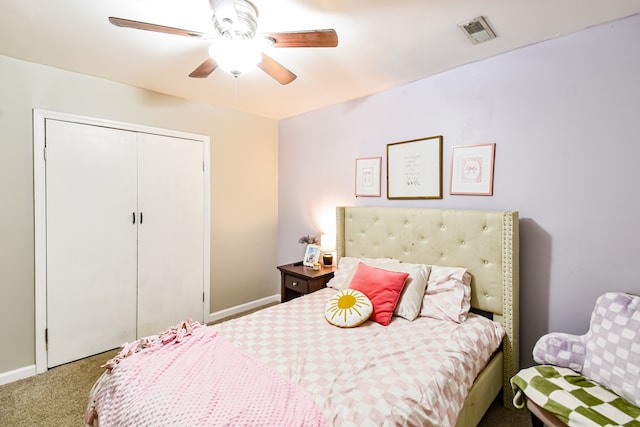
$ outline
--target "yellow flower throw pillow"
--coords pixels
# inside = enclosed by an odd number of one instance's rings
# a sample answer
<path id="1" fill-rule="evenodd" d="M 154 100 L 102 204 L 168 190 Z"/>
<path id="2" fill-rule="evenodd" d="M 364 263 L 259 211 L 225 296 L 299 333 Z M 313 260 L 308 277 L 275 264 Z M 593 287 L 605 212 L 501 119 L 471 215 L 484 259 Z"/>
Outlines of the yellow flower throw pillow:
<path id="1" fill-rule="evenodd" d="M 325 313 L 325 317 L 329 323 L 336 326 L 345 328 L 356 327 L 363 323 L 371 316 L 373 309 L 371 302 L 364 293 L 353 289 L 347 289 L 339 292 L 330 299 L 326 307 Z"/>

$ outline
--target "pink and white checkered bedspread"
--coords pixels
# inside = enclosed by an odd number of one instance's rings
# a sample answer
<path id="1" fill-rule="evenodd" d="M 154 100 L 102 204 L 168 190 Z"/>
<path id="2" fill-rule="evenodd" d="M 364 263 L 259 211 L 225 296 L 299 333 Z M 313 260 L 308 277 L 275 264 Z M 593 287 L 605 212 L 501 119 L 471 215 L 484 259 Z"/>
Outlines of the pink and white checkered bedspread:
<path id="1" fill-rule="evenodd" d="M 236 348 L 216 330 L 184 321 L 181 326 L 173 327 L 159 336 L 141 340 L 126 346 L 118 357 L 108 363 L 109 371 L 105 372 L 93 388 L 84 423 L 102 426 L 136 427 L 147 426 L 310 426 L 325 427 L 327 423 L 322 411 L 307 392 L 296 386 L 271 369 Z"/>
<path id="2" fill-rule="evenodd" d="M 328 288 L 280 305 L 214 326 L 235 345 L 254 356 L 309 392 L 323 411 L 331 426 L 390 426 L 401 425 L 446 427 L 455 425 L 466 396 L 477 374 L 483 369 L 493 353 L 500 345 L 504 331 L 501 325 L 480 316 L 472 315 L 462 324 L 422 317 L 411 322 L 395 316 L 387 328 L 370 321 L 357 328 L 343 329 L 330 325 L 323 316 L 326 303 L 336 290 Z"/>
<path id="3" fill-rule="evenodd" d="M 326 303 L 336 290 L 327 288 L 296 300 L 213 326 L 197 328 L 179 344 L 148 348 L 132 356 L 121 359 L 111 374 L 105 373 L 93 390 L 99 426 L 221 425 L 234 426 L 313 426 L 325 423 L 335 427 L 356 426 L 454 426 L 467 394 L 475 378 L 501 343 L 503 329 L 499 324 L 473 314 L 462 324 L 422 317 L 411 322 L 395 316 L 387 328 L 371 321 L 351 330 L 331 326 L 323 317 Z M 256 413 L 264 403 L 274 412 L 268 417 Z"/>

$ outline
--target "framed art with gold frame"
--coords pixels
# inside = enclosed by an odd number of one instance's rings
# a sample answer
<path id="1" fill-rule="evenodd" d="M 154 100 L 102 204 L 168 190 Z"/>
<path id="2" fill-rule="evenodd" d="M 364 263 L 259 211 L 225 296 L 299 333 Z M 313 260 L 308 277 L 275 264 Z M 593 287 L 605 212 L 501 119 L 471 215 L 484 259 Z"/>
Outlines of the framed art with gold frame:
<path id="1" fill-rule="evenodd" d="M 387 144 L 386 148 L 387 154 L 387 199 L 442 199 L 442 152 L 443 138 L 442 135 Z"/>

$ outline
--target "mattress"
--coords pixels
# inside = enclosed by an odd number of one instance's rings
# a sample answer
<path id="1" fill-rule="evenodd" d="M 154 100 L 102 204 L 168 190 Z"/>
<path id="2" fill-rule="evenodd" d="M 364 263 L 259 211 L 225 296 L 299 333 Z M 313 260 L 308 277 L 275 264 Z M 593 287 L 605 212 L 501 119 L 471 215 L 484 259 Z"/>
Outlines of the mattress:
<path id="1" fill-rule="evenodd" d="M 336 290 L 327 288 L 280 305 L 271 307 L 243 317 L 212 326 L 236 346 L 310 393 L 332 426 L 387 426 L 404 425 L 454 427 L 467 394 L 474 380 L 501 344 L 504 331 L 500 324 L 478 315 L 471 314 L 465 323 L 459 323 L 423 317 L 410 321 L 395 316 L 387 327 L 369 321 L 356 328 L 340 328 L 330 325 L 324 318 L 325 305 Z"/>

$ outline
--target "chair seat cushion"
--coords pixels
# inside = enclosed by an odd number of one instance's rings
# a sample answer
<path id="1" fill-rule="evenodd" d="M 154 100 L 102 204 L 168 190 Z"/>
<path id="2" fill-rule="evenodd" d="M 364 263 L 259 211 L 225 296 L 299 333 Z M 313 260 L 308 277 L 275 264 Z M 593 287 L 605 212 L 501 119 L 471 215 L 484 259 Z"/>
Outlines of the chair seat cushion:
<path id="1" fill-rule="evenodd" d="M 524 407 L 524 399 L 528 399 L 555 415 L 558 419 L 572 427 L 590 427 L 613 426 L 636 427 L 640 426 L 640 408 L 620 397 L 608 389 L 603 387 L 570 369 L 547 365 L 541 365 L 521 370 L 510 381 L 515 394 L 514 405 L 519 408 Z"/>

